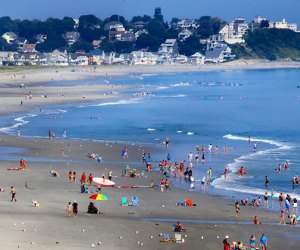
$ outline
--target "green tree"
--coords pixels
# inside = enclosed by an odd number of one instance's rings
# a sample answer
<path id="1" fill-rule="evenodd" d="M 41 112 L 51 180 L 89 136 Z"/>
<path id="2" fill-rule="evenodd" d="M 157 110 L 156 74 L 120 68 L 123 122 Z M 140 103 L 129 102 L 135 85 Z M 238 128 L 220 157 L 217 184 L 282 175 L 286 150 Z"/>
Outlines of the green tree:
<path id="1" fill-rule="evenodd" d="M 260 24 L 260 28 L 269 28 L 269 21 L 267 20 L 262 20 Z"/>
<path id="2" fill-rule="evenodd" d="M 58 35 L 54 33 L 49 35 L 46 41 L 40 44 L 37 44 L 36 49 L 41 52 L 51 52 L 56 49 L 61 49 L 65 47 L 67 45 L 66 42 L 61 35 Z"/>
<path id="3" fill-rule="evenodd" d="M 71 45 L 70 49 L 69 50 L 69 51 L 74 53 L 75 52 L 79 50 L 85 50 L 83 51 L 88 52 L 93 49 L 93 48 L 92 44 L 87 42 L 83 40 L 80 40 Z"/>
<path id="4" fill-rule="evenodd" d="M 139 36 L 135 44 L 135 49 L 139 50 L 141 49 L 145 49 L 150 51 L 155 52 L 157 51 L 161 43 L 162 42 L 160 38 L 158 38 L 155 36 L 147 34 L 141 34 L 143 35 Z"/>
<path id="5" fill-rule="evenodd" d="M 179 42 L 179 53 L 188 56 L 190 56 L 197 52 L 202 52 L 204 48 L 204 47 L 200 42 L 198 37 L 194 36 L 191 36 L 184 41 L 186 42 Z"/>

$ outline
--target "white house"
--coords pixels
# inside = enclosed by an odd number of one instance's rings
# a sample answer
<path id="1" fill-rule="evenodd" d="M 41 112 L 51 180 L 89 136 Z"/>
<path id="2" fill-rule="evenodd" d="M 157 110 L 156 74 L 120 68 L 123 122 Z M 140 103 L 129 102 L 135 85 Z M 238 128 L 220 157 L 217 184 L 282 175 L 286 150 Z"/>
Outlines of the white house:
<path id="1" fill-rule="evenodd" d="M 64 34 L 64 38 L 68 44 L 70 46 L 79 40 L 80 36 L 81 35 L 77 32 L 70 31 L 72 32 L 67 32 Z"/>
<path id="2" fill-rule="evenodd" d="M 208 49 L 205 54 L 205 63 L 221 63 L 230 60 L 234 59 L 235 56 L 233 55 L 231 50 L 226 44 L 218 43 L 213 43 L 208 46 Z"/>
<path id="3" fill-rule="evenodd" d="M 189 58 L 189 62 L 192 64 L 198 65 L 200 64 L 204 64 L 205 62 L 205 56 L 200 53 L 201 52 L 196 52 L 196 53 L 190 56 Z"/>
<path id="4" fill-rule="evenodd" d="M 168 39 L 163 43 L 162 43 L 158 50 L 158 54 L 163 57 L 167 57 L 174 56 L 178 54 L 178 44 L 176 39 Z"/>
<path id="5" fill-rule="evenodd" d="M 193 33 L 187 29 L 182 30 L 178 35 L 178 39 L 181 41 L 184 41 L 191 36 L 192 36 Z"/>
<path id="6" fill-rule="evenodd" d="M 158 59 L 157 55 L 154 54 L 150 52 L 140 51 L 132 51 L 129 55 L 130 63 L 134 65 L 152 65 L 156 64 Z"/>
<path id="7" fill-rule="evenodd" d="M 60 66 L 68 66 L 68 56 L 65 54 L 58 51 L 53 51 L 52 53 L 48 53 L 47 56 L 47 60 L 49 65 Z"/>
<path id="8" fill-rule="evenodd" d="M 15 42 L 18 38 L 18 36 L 13 32 L 7 32 L 2 35 L 3 40 L 4 38 L 8 44 L 11 44 Z"/>

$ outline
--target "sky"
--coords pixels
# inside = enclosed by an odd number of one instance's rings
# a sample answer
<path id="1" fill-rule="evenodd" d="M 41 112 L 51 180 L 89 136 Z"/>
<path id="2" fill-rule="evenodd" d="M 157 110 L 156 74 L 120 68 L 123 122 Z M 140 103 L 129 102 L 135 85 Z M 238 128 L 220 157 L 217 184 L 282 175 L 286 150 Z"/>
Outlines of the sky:
<path id="1" fill-rule="evenodd" d="M 254 16 L 259 15 L 274 21 L 278 21 L 286 18 L 289 23 L 297 23 L 300 27 L 300 1 L 298 0 L 203 0 L 1 0 L 0 11 L 0 16 L 9 16 L 15 19 L 37 19 L 44 20 L 50 17 L 55 17 L 60 18 L 67 16 L 77 18 L 81 15 L 88 14 L 93 14 L 102 19 L 110 16 L 113 14 L 119 14 L 123 16 L 127 19 L 131 19 L 134 15 L 143 15 L 145 14 L 153 16 L 155 7 L 161 7 L 165 20 L 170 21 L 172 17 L 185 18 L 198 18 L 204 15 L 217 16 L 229 21 L 236 17 L 245 17 L 248 21 L 252 20 Z"/>

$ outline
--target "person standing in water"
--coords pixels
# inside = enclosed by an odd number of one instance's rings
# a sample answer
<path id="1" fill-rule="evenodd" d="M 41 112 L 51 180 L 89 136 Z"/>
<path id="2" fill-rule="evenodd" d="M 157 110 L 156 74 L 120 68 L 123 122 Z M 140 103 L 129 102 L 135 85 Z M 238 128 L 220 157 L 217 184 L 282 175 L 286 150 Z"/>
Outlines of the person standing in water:
<path id="1" fill-rule="evenodd" d="M 166 137 L 165 142 L 165 143 L 167 149 L 169 144 L 169 139 L 170 138 Z"/>
<path id="2" fill-rule="evenodd" d="M 265 186 L 267 190 L 269 184 L 269 180 L 268 176 L 265 176 Z"/>
<path id="3" fill-rule="evenodd" d="M 229 171 L 229 169 L 228 165 L 226 165 L 224 171 L 224 177 L 225 179 Z"/>

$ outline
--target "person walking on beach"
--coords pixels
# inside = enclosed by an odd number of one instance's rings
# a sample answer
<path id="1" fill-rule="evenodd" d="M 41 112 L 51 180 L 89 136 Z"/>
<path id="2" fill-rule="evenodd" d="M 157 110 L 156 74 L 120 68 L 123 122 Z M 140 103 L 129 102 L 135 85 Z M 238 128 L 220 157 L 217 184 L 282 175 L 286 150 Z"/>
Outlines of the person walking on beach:
<path id="1" fill-rule="evenodd" d="M 11 192 L 10 190 L 11 197 L 11 201 L 15 200 L 14 201 L 16 202 L 17 201 L 16 198 L 16 188 L 12 186 L 11 187 Z"/>
<path id="2" fill-rule="evenodd" d="M 268 207 L 268 192 L 265 192 L 264 197 L 264 207 L 267 211 Z"/>
<path id="3" fill-rule="evenodd" d="M 71 172 L 70 170 L 68 175 L 69 183 L 71 183 L 73 178 L 72 170 Z"/>
<path id="4" fill-rule="evenodd" d="M 229 171 L 229 169 L 228 165 L 226 165 L 224 171 L 224 177 L 225 179 Z"/>
<path id="5" fill-rule="evenodd" d="M 77 176 L 77 175 L 75 171 L 73 173 L 73 181 L 75 184 Z"/>
<path id="6" fill-rule="evenodd" d="M 240 213 L 240 206 L 238 202 L 236 202 L 235 205 L 235 214 L 236 218 L 238 218 Z"/>
<path id="7" fill-rule="evenodd" d="M 281 210 L 280 219 L 279 223 L 277 224 L 285 224 L 283 225 L 287 224 L 285 222 L 285 214 L 283 210 Z"/>
<path id="8" fill-rule="evenodd" d="M 81 177 L 80 182 L 82 184 L 84 184 L 86 181 L 86 175 L 84 171 Z"/>
<path id="9" fill-rule="evenodd" d="M 72 210 L 74 217 L 77 217 L 78 213 L 78 204 L 75 200 L 72 205 Z"/>
<path id="10" fill-rule="evenodd" d="M 91 172 L 88 178 L 88 182 L 90 186 L 91 185 L 93 178 L 93 174 Z"/>
<path id="11" fill-rule="evenodd" d="M 262 235 L 260 239 L 260 243 L 262 250 L 267 250 L 267 241 L 268 241 L 266 236 L 264 235 L 266 234 L 262 234 Z"/>
<path id="12" fill-rule="evenodd" d="M 270 199 L 271 197 L 271 204 L 273 210 L 274 207 L 274 203 L 275 195 L 273 190 L 271 190 L 271 194 Z"/>
<path id="13" fill-rule="evenodd" d="M 192 162 L 193 158 L 193 155 L 191 151 L 188 156 L 188 159 L 189 163 Z"/>
<path id="14" fill-rule="evenodd" d="M 283 210 L 283 203 L 284 197 L 283 193 L 280 193 L 279 198 L 280 211 L 281 210 Z"/>
<path id="15" fill-rule="evenodd" d="M 68 202 L 66 209 L 67 213 L 69 217 L 72 215 L 73 207 L 71 203 L 72 202 Z"/>
<path id="16" fill-rule="evenodd" d="M 292 213 L 298 215 L 298 202 L 296 198 L 296 196 L 293 200 L 293 204 Z"/>
<path id="17" fill-rule="evenodd" d="M 199 153 L 197 151 L 195 154 L 195 159 L 197 165 L 199 161 Z"/>
<path id="18" fill-rule="evenodd" d="M 20 140 L 21 134 L 20 128 L 18 126 L 17 136 L 18 140 Z"/>

